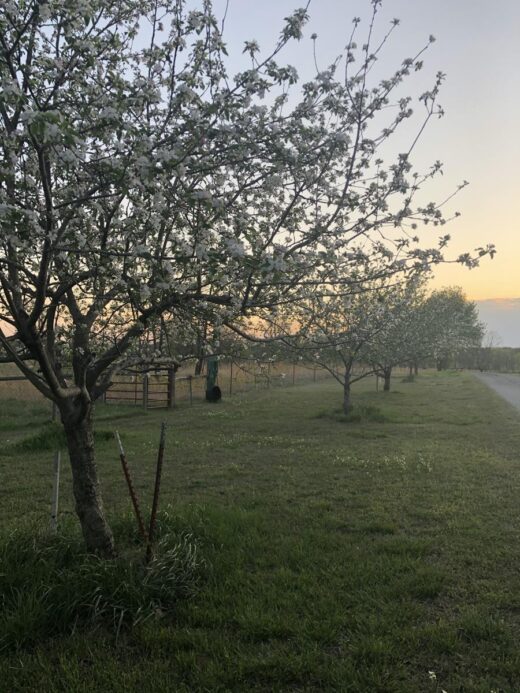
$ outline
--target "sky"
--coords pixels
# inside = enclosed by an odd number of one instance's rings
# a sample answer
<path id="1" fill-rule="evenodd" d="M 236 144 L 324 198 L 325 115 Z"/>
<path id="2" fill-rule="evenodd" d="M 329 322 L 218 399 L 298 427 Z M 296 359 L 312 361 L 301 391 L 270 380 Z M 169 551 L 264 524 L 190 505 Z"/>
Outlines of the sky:
<path id="1" fill-rule="evenodd" d="M 446 112 L 445 118 L 434 121 L 422 138 L 414 160 L 423 168 L 439 159 L 444 163 L 444 177 L 432 186 L 430 199 L 441 200 L 466 179 L 471 184 L 457 196 L 451 209 L 461 212 L 461 216 L 442 229 L 453 237 L 449 247 L 452 257 L 492 242 L 498 247 L 494 260 L 485 259 L 477 269 L 469 270 L 455 263 L 438 267 L 432 284 L 434 288 L 449 285 L 461 286 L 469 298 L 476 300 L 520 298 L 520 238 L 516 205 L 520 190 L 520 0 L 384 0 L 377 25 L 380 36 L 394 17 L 402 20 L 377 66 L 382 75 L 389 76 L 404 58 L 413 56 L 428 40 L 430 33 L 436 38 L 425 57 L 425 68 L 408 83 L 408 94 L 417 96 L 429 87 L 433 76 L 439 69 L 448 75 L 439 100 Z M 310 78 L 314 73 L 311 33 L 318 33 L 317 53 L 320 70 L 330 64 L 347 42 L 355 15 L 366 23 L 371 10 L 370 0 L 310 0 L 310 19 L 302 40 L 291 45 L 283 54 L 283 59 L 296 67 L 303 78 Z M 265 51 L 273 45 L 283 25 L 283 18 L 304 4 L 303 0 L 229 0 L 225 23 L 225 39 L 229 47 L 232 66 L 240 67 L 240 55 L 244 40 L 256 38 Z M 227 0 L 215 0 L 215 10 L 221 17 Z"/>

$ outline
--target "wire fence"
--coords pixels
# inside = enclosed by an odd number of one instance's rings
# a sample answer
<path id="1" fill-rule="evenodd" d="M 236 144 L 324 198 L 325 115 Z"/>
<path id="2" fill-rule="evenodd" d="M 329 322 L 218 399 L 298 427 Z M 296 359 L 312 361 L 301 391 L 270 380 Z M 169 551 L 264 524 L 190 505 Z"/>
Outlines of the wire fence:
<path id="1" fill-rule="evenodd" d="M 124 374 L 118 376 L 106 393 L 105 402 L 111 403 L 139 405 L 146 409 L 151 408 L 174 408 L 181 403 L 191 403 L 206 399 L 206 374 L 183 374 L 170 369 L 165 369 L 159 372 Z M 216 383 L 220 389 L 223 397 L 247 391 L 316 382 L 330 376 L 326 371 L 293 363 L 280 362 L 258 363 L 247 361 L 240 362 L 234 361 L 224 362 L 220 361 Z"/>
<path id="2" fill-rule="evenodd" d="M 116 376 L 104 397 L 106 404 L 116 404 L 140 406 L 145 409 L 162 408 L 172 408 L 184 404 L 189 404 L 206 399 L 206 374 L 194 375 L 195 364 L 190 363 L 176 372 L 172 369 L 165 369 L 143 373 L 124 373 Z M 216 383 L 219 387 L 223 397 L 255 390 L 292 386 L 324 380 L 330 376 L 326 370 L 310 367 L 301 363 L 241 361 L 220 361 Z M 43 402 L 43 395 L 22 375 L 16 375 L 16 368 L 4 366 L 0 372 L 0 402 L 6 400 L 17 400 L 29 402 Z"/>

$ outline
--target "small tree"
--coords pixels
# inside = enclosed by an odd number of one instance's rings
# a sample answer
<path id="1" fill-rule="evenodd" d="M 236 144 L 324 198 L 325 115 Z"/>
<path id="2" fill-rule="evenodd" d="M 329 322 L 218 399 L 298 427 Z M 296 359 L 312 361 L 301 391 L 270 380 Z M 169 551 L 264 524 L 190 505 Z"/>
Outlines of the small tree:
<path id="1" fill-rule="evenodd" d="M 379 366 L 372 361 L 374 343 L 384 343 L 386 334 L 392 329 L 392 295 L 396 288 L 386 279 L 368 283 L 364 282 L 362 291 L 345 290 L 345 286 L 334 287 L 334 291 L 326 296 L 309 295 L 305 301 L 301 301 L 293 313 L 293 318 L 298 326 L 297 333 L 287 337 L 285 341 L 300 358 L 328 371 L 343 388 L 343 412 L 348 415 L 352 408 L 351 388 L 354 383 L 378 371 Z"/>

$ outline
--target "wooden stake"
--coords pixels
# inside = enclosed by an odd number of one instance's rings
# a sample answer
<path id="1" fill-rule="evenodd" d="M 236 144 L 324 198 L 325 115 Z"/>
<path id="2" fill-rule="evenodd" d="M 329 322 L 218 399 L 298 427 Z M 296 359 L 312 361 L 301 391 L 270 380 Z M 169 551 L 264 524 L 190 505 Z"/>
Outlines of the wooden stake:
<path id="1" fill-rule="evenodd" d="M 125 454 L 120 437 L 118 432 L 116 430 L 115 435 L 118 443 L 120 454 L 120 459 L 132 502 L 137 521 L 139 531 L 144 541 L 147 542 L 148 538 L 141 513 L 138 498 L 134 488 Z"/>

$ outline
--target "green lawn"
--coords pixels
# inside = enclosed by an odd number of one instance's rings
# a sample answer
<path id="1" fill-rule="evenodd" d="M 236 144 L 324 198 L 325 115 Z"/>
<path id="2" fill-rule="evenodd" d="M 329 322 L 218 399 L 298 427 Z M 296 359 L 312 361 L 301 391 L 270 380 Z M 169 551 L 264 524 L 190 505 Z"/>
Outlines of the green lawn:
<path id="1" fill-rule="evenodd" d="M 159 425 L 163 417 L 170 423 L 161 505 L 197 537 L 208 566 L 201 590 L 193 600 L 180 602 L 176 613 L 114 637 L 110 632 L 77 630 L 70 636 L 42 643 L 36 648 L 0 654 L 0 691 L 143 691 L 242 691 L 463 692 L 520 691 L 520 430 L 518 414 L 466 373 L 422 374 L 415 383 L 395 381 L 393 393 L 375 392 L 374 382 L 361 383 L 355 392 L 356 404 L 380 409 L 386 421 L 345 422 L 338 412 L 342 391 L 332 382 L 252 393 L 227 399 L 217 405 L 200 404 L 169 412 L 100 407 L 98 411 L 98 456 L 105 500 L 111 518 L 130 510 L 115 443 L 104 432 L 120 430 L 143 504 L 150 503 Z M 54 431 L 44 428 L 49 408 L 34 404 L 2 403 L 0 423 L 0 530 L 5 533 L 18 526 L 48 523 Z M 64 468 L 61 505 L 62 518 L 72 517 L 70 476 Z"/>

